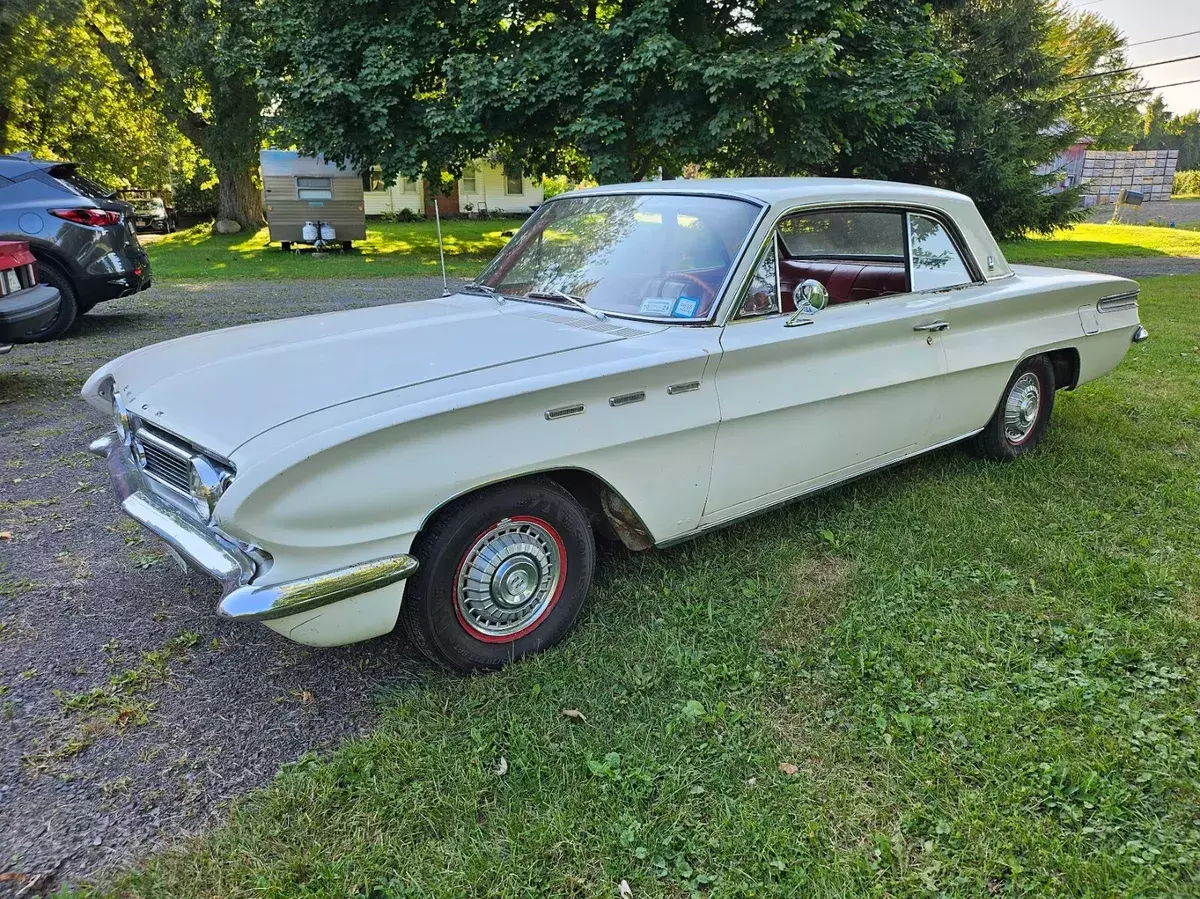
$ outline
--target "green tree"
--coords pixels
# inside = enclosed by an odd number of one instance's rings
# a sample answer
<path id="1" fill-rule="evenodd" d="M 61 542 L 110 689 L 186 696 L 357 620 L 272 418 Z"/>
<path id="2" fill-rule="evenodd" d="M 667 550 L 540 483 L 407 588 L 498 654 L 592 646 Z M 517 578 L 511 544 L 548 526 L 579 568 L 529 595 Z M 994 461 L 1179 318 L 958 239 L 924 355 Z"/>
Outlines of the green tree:
<path id="1" fill-rule="evenodd" d="M 1179 134 L 1179 148 L 1178 170 L 1200 170 L 1200 110 L 1193 110 L 1178 117 L 1175 121 Z"/>
<path id="2" fill-rule="evenodd" d="M 1030 231 L 1047 232 L 1077 217 L 1078 191 L 1070 190 L 1052 195 L 1045 190 L 1054 177 L 1036 174 L 1035 167 L 1051 161 L 1077 138 L 1078 130 L 1070 123 L 1066 61 L 1046 41 L 1061 12 L 1053 0 L 967 0 L 937 16 L 941 45 L 957 58 L 961 79 L 933 101 L 932 121 L 954 137 L 948 146 L 923 156 L 898 162 L 883 156 L 881 166 L 888 177 L 955 189 L 972 196 L 996 236 L 1014 236 Z"/>
<path id="3" fill-rule="evenodd" d="M 130 82 L 154 90 L 166 114 L 179 131 L 201 149 L 217 173 L 219 200 L 218 217 L 237 220 L 245 228 L 259 228 L 264 222 L 260 190 L 257 186 L 258 156 L 264 132 L 264 100 L 259 81 L 259 51 L 256 18 L 257 0 L 132 0 L 121 5 L 124 19 L 134 37 L 131 54 L 110 43 L 107 49 Z"/>
<path id="4" fill-rule="evenodd" d="M 705 162 L 729 171 L 833 170 L 888 150 L 912 155 L 948 138 L 933 123 L 918 127 L 918 113 L 954 76 L 950 64 L 937 50 L 929 8 L 909 0 L 838 0 L 817 4 L 802 0 L 763 0 L 755 4 L 715 0 L 484 0 L 462 5 L 445 0 L 361 0 L 332 18 L 322 0 L 266 0 L 263 9 L 271 47 L 267 67 L 287 127 L 301 147 L 361 166 L 379 163 L 387 176 L 416 174 L 423 166 L 459 168 L 467 159 L 495 149 L 533 174 L 592 175 L 602 181 L 638 180 L 659 171 L 674 176 L 689 162 Z"/>
<path id="5" fill-rule="evenodd" d="M 127 47 L 131 37 L 101 0 L 9 0 L 0 6 L 0 152 L 27 150 L 39 156 L 69 159 L 85 164 L 91 176 L 114 187 L 138 185 L 158 187 L 168 182 L 171 150 L 180 138 L 161 115 L 149 95 L 121 77 L 101 48 L 101 43 Z"/>
<path id="6" fill-rule="evenodd" d="M 1092 139 L 1096 149 L 1126 149 L 1137 139 L 1141 120 L 1140 105 L 1142 94 L 1133 92 L 1144 86 L 1137 70 L 1127 71 L 1129 62 L 1125 52 L 1125 36 L 1111 22 L 1090 11 L 1073 12 L 1069 7 L 1059 6 L 1051 17 L 1045 46 L 1049 53 L 1063 61 L 1064 89 L 1066 100 L 1064 115 L 1079 133 Z"/>

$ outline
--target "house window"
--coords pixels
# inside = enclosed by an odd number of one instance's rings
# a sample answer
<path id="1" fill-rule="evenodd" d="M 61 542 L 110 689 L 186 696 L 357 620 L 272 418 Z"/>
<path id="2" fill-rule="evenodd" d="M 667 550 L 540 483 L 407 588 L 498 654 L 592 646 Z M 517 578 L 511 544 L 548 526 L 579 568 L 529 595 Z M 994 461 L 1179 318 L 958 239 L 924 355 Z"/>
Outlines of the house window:
<path id="1" fill-rule="evenodd" d="M 402 193 L 410 193 L 415 194 L 417 191 L 417 187 L 416 182 L 406 178 L 401 178 L 398 182 Z"/>
<path id="2" fill-rule="evenodd" d="M 519 195 L 523 194 L 523 180 L 521 171 L 510 167 L 506 167 L 504 172 L 505 176 L 505 191 L 507 195 Z"/>
<path id="3" fill-rule="evenodd" d="M 328 177 L 297 177 L 296 182 L 298 199 L 316 200 L 329 199 L 333 198 L 332 185 L 332 179 Z"/>
<path id="4" fill-rule="evenodd" d="M 374 167 L 369 170 L 362 173 L 363 190 L 367 192 L 381 192 L 386 190 L 382 175 L 382 171 L 380 167 Z"/>
<path id="5" fill-rule="evenodd" d="M 477 179 L 476 170 L 473 166 L 463 170 L 461 181 L 461 192 L 472 194 L 477 193 Z"/>

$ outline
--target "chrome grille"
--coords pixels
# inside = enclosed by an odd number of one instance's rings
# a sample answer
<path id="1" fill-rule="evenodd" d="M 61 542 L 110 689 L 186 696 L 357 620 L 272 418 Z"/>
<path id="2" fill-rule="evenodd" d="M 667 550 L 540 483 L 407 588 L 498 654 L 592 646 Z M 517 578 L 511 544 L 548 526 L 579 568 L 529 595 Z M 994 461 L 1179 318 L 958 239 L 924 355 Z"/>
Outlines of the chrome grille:
<path id="1" fill-rule="evenodd" d="M 134 438 L 138 458 L 146 473 L 185 494 L 190 494 L 191 450 L 167 438 L 147 429 L 143 426 L 135 431 Z"/>

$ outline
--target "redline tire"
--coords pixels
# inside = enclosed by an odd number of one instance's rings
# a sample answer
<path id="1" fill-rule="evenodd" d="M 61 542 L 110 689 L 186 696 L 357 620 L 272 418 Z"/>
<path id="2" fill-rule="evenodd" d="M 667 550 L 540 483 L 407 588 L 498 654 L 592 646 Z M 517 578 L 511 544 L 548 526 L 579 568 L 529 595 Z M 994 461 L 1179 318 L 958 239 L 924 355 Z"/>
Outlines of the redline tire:
<path id="1" fill-rule="evenodd" d="M 1012 461 L 1035 450 L 1045 435 L 1053 409 L 1056 387 L 1054 365 L 1044 354 L 1022 360 L 1008 382 L 992 417 L 982 431 L 968 442 L 968 447 L 973 454 L 992 461 Z"/>
<path id="2" fill-rule="evenodd" d="M 486 489 L 450 504 L 422 531 L 412 549 L 421 566 L 405 588 L 400 620 L 410 640 L 428 660 L 455 671 L 469 672 L 499 668 L 512 661 L 542 652 L 558 643 L 571 629 L 583 606 L 591 584 L 595 560 L 595 542 L 587 513 L 566 490 L 547 478 L 530 478 Z"/>

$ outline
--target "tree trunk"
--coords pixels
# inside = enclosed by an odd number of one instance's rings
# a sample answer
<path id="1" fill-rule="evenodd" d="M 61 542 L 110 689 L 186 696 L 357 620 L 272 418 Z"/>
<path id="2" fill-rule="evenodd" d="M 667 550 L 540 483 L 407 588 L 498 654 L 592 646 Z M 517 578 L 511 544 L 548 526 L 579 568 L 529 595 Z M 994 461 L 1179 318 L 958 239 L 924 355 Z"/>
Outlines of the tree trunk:
<path id="1" fill-rule="evenodd" d="M 264 219 L 261 195 L 254 183 L 252 170 L 244 168 L 217 167 L 219 203 L 218 219 L 235 219 L 245 230 L 256 231 L 264 225 Z"/>
<path id="2" fill-rule="evenodd" d="M 0 102 L 0 154 L 9 152 L 8 143 L 8 124 L 10 116 L 10 110 L 7 104 Z"/>

